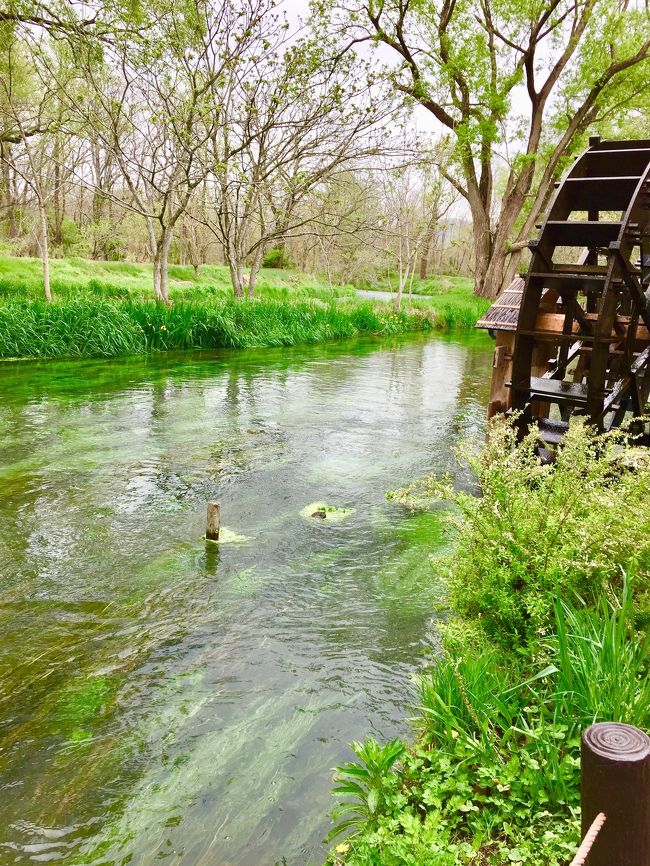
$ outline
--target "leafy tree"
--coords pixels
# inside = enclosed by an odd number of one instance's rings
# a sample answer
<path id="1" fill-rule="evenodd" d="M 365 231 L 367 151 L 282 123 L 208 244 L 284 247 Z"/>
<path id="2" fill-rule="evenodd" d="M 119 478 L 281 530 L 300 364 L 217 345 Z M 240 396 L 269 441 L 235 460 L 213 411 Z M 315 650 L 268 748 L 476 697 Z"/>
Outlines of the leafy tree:
<path id="1" fill-rule="evenodd" d="M 386 123 L 394 116 L 395 100 L 388 94 L 375 90 L 372 72 L 326 40 L 295 39 L 282 18 L 273 12 L 271 2 L 263 20 L 253 35 L 251 49 L 228 80 L 215 82 L 214 101 L 222 106 L 218 134 L 209 139 L 207 173 L 211 199 L 200 218 L 222 245 L 236 295 L 253 294 L 256 276 L 266 250 L 275 245 L 282 249 L 289 234 L 301 233 L 314 215 L 299 208 L 306 198 L 326 182 L 375 158 L 387 147 Z M 244 264 L 250 263 L 250 275 L 244 276 Z"/>
<path id="2" fill-rule="evenodd" d="M 350 48 L 364 41 L 387 47 L 395 62 L 387 72 L 395 88 L 428 111 L 454 137 L 456 168 L 447 177 L 465 199 L 472 213 L 476 293 L 493 298 L 507 276 L 510 253 L 521 249 L 546 202 L 567 156 L 589 126 L 605 121 L 614 113 L 621 117 L 648 88 L 650 38 L 647 11 L 627 0 L 478 0 L 367 0 L 339 0 L 339 17 L 334 26 L 343 26 L 350 35 Z M 323 20 L 331 18 L 330 3 L 316 2 Z M 503 190 L 497 193 L 496 171 L 504 166 Z"/>

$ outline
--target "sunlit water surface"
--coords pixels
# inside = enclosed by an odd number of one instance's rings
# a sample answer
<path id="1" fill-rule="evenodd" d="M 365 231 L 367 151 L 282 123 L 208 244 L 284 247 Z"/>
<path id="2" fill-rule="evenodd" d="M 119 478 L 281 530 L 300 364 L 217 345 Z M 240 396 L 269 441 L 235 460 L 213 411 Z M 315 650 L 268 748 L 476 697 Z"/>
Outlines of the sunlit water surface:
<path id="1" fill-rule="evenodd" d="M 351 756 L 346 744 L 370 734 L 384 740 L 406 730 L 408 680 L 435 641 L 435 617 L 441 589 L 428 555 L 443 544 L 440 515 L 411 515 L 385 499 L 385 492 L 430 470 L 455 472 L 451 449 L 463 434 L 480 435 L 490 369 L 491 344 L 480 336 L 469 338 L 413 338 L 281 351 L 232 352 L 89 362 L 16 363 L 0 365 L 0 634 L 0 863 L 145 864 L 268 866 L 284 859 L 290 866 L 323 860 L 333 766 Z M 224 526 L 246 540 L 217 546 L 202 541 L 206 501 L 221 499 Z M 305 505 L 320 500 L 356 510 L 339 525 L 299 516 Z"/>

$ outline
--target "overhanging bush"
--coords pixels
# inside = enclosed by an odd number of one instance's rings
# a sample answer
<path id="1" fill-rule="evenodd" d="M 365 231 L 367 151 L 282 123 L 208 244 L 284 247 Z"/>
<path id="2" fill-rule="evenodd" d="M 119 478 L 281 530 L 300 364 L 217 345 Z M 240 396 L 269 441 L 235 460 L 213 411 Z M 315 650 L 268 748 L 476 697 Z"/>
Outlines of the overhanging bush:
<path id="1" fill-rule="evenodd" d="M 455 537 L 453 557 L 441 565 L 452 610 L 487 634 L 489 640 L 507 649 L 525 646 L 548 633 L 553 617 L 553 601 L 559 597 L 569 600 L 577 595 L 594 605 L 605 587 L 620 584 L 622 569 L 634 568 L 639 592 L 647 585 L 650 572 L 650 449 L 629 446 L 624 430 L 600 435 L 591 427 L 578 422 L 571 425 L 554 463 L 544 466 L 535 454 L 537 435 L 533 429 L 520 444 L 513 426 L 501 418 L 491 425 L 488 444 L 479 452 L 464 448 L 460 455 L 475 473 L 481 496 L 455 490 L 448 479 L 442 481 L 429 477 L 395 494 L 396 498 L 411 504 L 438 497 L 456 504 L 451 520 Z"/>

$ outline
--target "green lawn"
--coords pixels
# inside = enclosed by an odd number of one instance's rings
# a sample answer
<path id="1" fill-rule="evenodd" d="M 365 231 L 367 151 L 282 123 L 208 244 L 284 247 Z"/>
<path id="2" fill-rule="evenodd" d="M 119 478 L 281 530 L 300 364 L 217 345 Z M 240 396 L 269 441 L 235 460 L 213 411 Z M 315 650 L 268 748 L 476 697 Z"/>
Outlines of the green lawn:
<path id="1" fill-rule="evenodd" d="M 440 274 L 431 276 L 425 279 L 414 278 L 412 286 L 412 293 L 418 295 L 427 295 L 435 297 L 442 295 L 449 296 L 471 294 L 473 289 L 473 282 L 471 278 L 463 276 L 447 275 Z M 398 280 L 396 276 L 377 281 L 375 285 L 367 287 L 379 290 L 388 291 L 398 291 Z"/>
<path id="2" fill-rule="evenodd" d="M 93 261 L 77 258 L 51 260 L 51 287 L 55 303 L 48 305 L 43 300 L 42 264 L 38 259 L 0 256 L 0 358 L 43 357 L 104 357 L 175 349 L 277 346 L 319 342 L 364 334 L 380 335 L 427 330 L 471 329 L 488 304 L 473 296 L 470 281 L 443 277 L 421 283 L 437 293 L 404 299 L 400 312 L 383 300 L 359 298 L 353 286 L 331 286 L 321 278 L 279 269 L 261 269 L 253 301 L 234 301 L 227 267 L 216 265 L 203 265 L 197 276 L 191 266 L 170 266 L 170 308 L 153 303 L 151 264 Z"/>
<path id="3" fill-rule="evenodd" d="M 142 299 L 153 298 L 152 277 L 152 265 L 139 263 L 94 261 L 79 258 L 51 259 L 50 267 L 52 291 L 55 296 L 68 297 L 84 290 L 106 297 Z M 330 287 L 325 281 L 309 275 L 277 269 L 260 269 L 255 293 L 261 298 L 278 299 L 316 297 L 325 300 L 356 294 L 352 286 Z M 232 293 L 228 268 L 220 265 L 202 265 L 197 276 L 191 266 L 171 265 L 169 269 L 171 299 L 195 300 L 212 297 L 226 297 Z M 42 297 L 42 262 L 35 258 L 0 257 L 0 296 Z"/>

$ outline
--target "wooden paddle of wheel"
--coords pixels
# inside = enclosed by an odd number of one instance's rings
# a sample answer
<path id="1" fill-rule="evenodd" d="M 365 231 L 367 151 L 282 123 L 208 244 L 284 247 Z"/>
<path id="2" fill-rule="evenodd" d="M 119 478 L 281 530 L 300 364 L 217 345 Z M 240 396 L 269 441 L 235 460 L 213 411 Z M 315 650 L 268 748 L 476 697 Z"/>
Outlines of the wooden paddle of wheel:
<path id="1" fill-rule="evenodd" d="M 530 242 L 531 262 L 527 275 L 514 281 L 477 325 L 497 332 L 497 348 L 489 416 L 496 411 L 517 412 L 522 433 L 537 422 L 541 437 L 548 446 L 560 443 L 571 415 L 582 415 L 603 431 L 622 424 L 623 419 L 642 416 L 650 390 L 650 141 L 603 141 L 593 137 L 587 150 L 576 162 L 558 188 L 538 240 Z M 650 445 L 650 431 L 639 421 L 634 432 Z"/>

